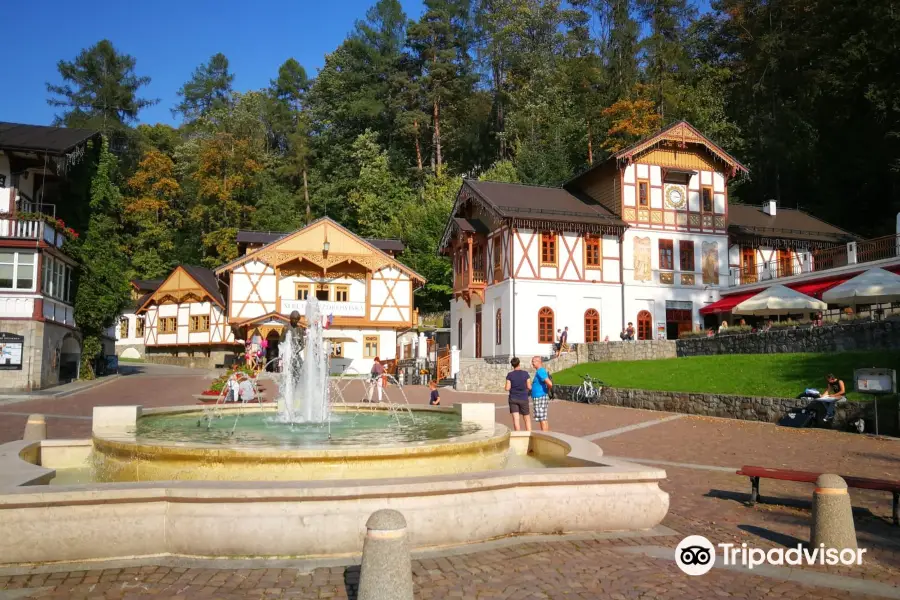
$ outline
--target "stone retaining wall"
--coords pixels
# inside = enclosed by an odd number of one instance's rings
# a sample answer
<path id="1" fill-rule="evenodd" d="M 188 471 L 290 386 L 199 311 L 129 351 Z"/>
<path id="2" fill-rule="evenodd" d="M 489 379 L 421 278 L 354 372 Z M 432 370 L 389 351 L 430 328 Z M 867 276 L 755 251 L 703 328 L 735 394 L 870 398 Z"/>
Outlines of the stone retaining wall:
<path id="1" fill-rule="evenodd" d="M 635 341 L 629 342 L 617 341 L 581 344 L 577 345 L 578 362 L 610 362 L 667 359 L 677 357 L 676 342 L 667 340 L 652 340 L 648 341 Z"/>
<path id="2" fill-rule="evenodd" d="M 654 341 L 582 343 L 573 346 L 572 351 L 545 361 L 545 365 L 550 373 L 558 372 L 584 362 L 609 362 L 676 358 L 676 346 L 674 341 Z M 508 357 L 487 357 L 482 359 L 460 359 L 460 370 L 457 375 L 456 389 L 461 391 L 480 392 L 504 392 L 506 374 L 510 369 Z M 530 356 L 519 357 L 530 372 Z"/>
<path id="3" fill-rule="evenodd" d="M 455 388 L 459 391 L 480 392 L 505 392 L 506 376 L 511 369 L 508 361 L 500 363 L 487 362 L 491 359 L 461 359 L 460 371 L 457 375 Z M 545 361 L 544 365 L 551 374 L 572 367 L 579 362 L 576 352 L 571 352 L 549 360 Z M 523 369 L 533 376 L 534 372 L 530 364 L 530 357 L 525 357 L 521 359 L 523 363 Z"/>
<path id="4" fill-rule="evenodd" d="M 189 356 L 173 356 L 167 353 L 155 353 L 149 349 L 144 357 L 145 362 L 156 364 L 168 365 L 213 370 L 223 368 L 226 364 L 226 358 L 235 354 L 229 351 L 212 351 L 208 357 L 203 355 Z"/>
<path id="5" fill-rule="evenodd" d="M 877 350 L 900 350 L 900 320 L 854 322 L 817 327 L 777 329 L 766 332 L 683 339 L 676 341 L 678 357 L 726 354 L 814 353 Z"/>
<path id="6" fill-rule="evenodd" d="M 797 399 L 690 393 L 615 388 L 605 387 L 599 403 L 608 405 L 685 414 L 721 417 L 774 423 L 779 421 L 790 409 L 805 406 L 809 401 Z M 875 418 L 871 403 L 844 402 L 837 405 L 835 419 L 835 428 L 843 429 L 862 412 L 866 420 Z M 879 401 L 879 432 L 890 433 L 897 428 L 896 399 Z M 556 399 L 572 400 L 577 386 L 560 386 L 555 386 Z"/>

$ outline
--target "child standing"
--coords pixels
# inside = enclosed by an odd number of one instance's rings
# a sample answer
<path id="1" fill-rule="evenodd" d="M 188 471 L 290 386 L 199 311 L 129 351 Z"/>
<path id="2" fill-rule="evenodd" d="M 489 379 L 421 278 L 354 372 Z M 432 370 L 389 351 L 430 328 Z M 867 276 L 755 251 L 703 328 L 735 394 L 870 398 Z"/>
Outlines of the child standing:
<path id="1" fill-rule="evenodd" d="M 437 384 L 433 379 L 429 384 L 430 392 L 430 396 L 429 405 L 436 406 L 440 406 L 440 398 L 439 393 L 437 388 Z"/>

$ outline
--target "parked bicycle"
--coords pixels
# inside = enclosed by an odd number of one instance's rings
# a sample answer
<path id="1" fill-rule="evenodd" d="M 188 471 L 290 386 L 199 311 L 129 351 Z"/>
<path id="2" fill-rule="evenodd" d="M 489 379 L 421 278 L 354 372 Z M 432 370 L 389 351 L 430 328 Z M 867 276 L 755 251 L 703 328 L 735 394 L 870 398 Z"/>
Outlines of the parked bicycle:
<path id="1" fill-rule="evenodd" d="M 590 404 L 596 404 L 600 402 L 603 390 L 605 384 L 601 381 L 593 378 L 589 375 L 582 375 L 583 382 L 581 386 L 576 389 L 574 396 L 574 401 Z"/>

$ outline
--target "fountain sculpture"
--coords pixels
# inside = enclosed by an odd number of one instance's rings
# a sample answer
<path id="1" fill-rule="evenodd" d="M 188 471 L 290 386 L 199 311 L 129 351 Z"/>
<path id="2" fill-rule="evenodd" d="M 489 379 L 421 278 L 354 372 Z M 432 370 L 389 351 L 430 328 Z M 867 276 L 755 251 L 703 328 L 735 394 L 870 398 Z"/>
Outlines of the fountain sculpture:
<path id="1" fill-rule="evenodd" d="M 329 350 L 324 339 L 324 325 L 317 298 L 309 298 L 306 307 L 306 333 L 298 326 L 299 314 L 296 310 L 290 316 L 290 325 L 286 328 L 283 340 L 279 347 L 282 369 L 278 402 L 278 420 L 287 423 L 324 423 L 329 417 L 329 367 L 328 360 Z M 305 347 L 306 359 L 301 358 Z"/>

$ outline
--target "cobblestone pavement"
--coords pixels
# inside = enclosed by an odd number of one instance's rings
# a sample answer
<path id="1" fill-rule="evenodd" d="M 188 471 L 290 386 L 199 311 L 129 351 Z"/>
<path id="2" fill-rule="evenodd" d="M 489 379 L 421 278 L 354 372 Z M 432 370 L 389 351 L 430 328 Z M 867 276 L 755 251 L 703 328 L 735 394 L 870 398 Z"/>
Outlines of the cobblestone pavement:
<path id="1" fill-rule="evenodd" d="M 823 580 L 808 585 L 752 573 L 716 569 L 701 577 L 687 577 L 670 560 L 625 552 L 638 546 L 674 548 L 683 535 L 702 534 L 714 542 L 744 542 L 766 548 L 793 546 L 808 539 L 810 485 L 764 480 L 761 493 L 770 503 L 747 506 L 749 481 L 723 469 L 747 464 L 812 470 L 897 479 L 900 475 L 900 442 L 822 430 L 791 430 L 766 424 L 689 416 L 657 423 L 669 413 L 553 402 L 549 411 L 552 429 L 579 436 L 607 432 L 598 442 L 607 455 L 643 460 L 686 464 L 664 464 L 668 478 L 661 485 L 671 496 L 670 512 L 663 524 L 678 532 L 679 536 L 579 541 L 530 542 L 458 556 L 413 561 L 417 598 L 578 598 L 647 599 L 732 597 L 741 598 L 876 598 L 834 587 Z M 294 569 L 199 569 L 186 564 L 181 568 L 152 566 L 72 572 L 47 568 L 41 574 L 0 576 L 0 596 L 25 588 L 36 598 L 355 598 L 359 567 L 320 568 L 307 573 Z M 68 398 L 31 400 L 0 406 L 0 443 L 20 438 L 27 414 L 38 412 L 48 415 L 48 429 L 51 437 L 88 437 L 92 406 L 133 403 L 154 406 L 189 404 L 206 383 L 202 374 L 179 377 L 149 373 L 125 377 Z M 851 489 L 860 546 L 869 549 L 862 567 L 802 567 L 813 574 L 895 586 L 897 598 L 900 594 L 900 530 L 890 525 L 891 496 L 887 493 Z M 504 396 L 470 394 L 441 390 L 443 404 L 465 401 L 496 403 L 499 422 L 509 420 Z M 425 403 L 428 396 L 426 388 L 410 386 L 404 389 L 410 402 Z M 348 402 L 363 394 L 361 383 L 347 389 Z"/>

